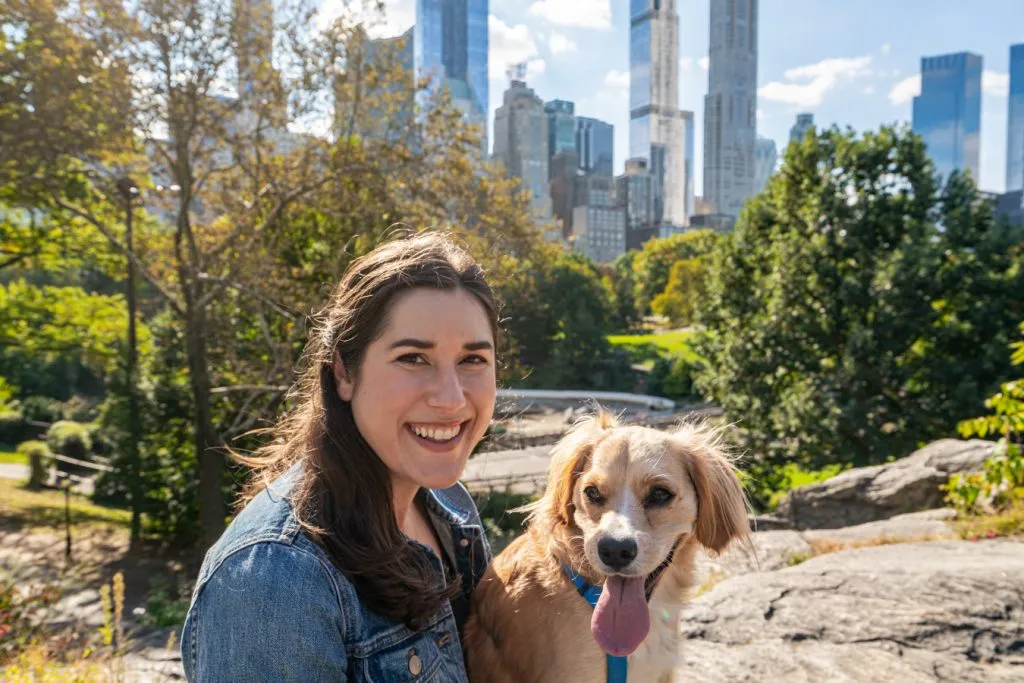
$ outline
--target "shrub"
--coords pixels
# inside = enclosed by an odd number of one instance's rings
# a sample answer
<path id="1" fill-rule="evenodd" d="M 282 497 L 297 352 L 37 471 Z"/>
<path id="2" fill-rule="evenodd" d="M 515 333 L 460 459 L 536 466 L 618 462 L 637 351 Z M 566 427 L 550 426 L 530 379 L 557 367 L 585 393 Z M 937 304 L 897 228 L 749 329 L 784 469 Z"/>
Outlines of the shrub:
<path id="1" fill-rule="evenodd" d="M 0 411 L 0 443 L 7 444 L 16 444 L 35 437 L 41 432 L 41 429 L 30 424 L 25 419 L 20 409 Z"/>
<path id="2" fill-rule="evenodd" d="M 68 421 L 60 421 L 52 424 L 47 433 L 47 444 L 51 452 L 80 460 L 91 460 L 92 441 L 87 426 L 76 422 Z M 93 474 L 89 470 L 58 461 L 58 469 L 72 474 L 86 475 Z"/>
<path id="3" fill-rule="evenodd" d="M 38 422 L 50 424 L 56 423 L 64 418 L 64 405 L 58 400 L 43 396 L 30 396 L 21 401 L 21 412 L 25 420 L 32 422 Z"/>

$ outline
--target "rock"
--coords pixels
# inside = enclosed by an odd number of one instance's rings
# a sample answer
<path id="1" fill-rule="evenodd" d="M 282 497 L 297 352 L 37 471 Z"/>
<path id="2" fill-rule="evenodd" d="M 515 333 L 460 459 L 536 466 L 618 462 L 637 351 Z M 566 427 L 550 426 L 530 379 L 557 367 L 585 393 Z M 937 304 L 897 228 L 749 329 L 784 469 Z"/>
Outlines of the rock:
<path id="1" fill-rule="evenodd" d="M 952 473 L 979 470 L 986 459 L 994 455 L 995 443 L 986 441 L 943 439 L 928 445 L 905 458 L 886 464 L 849 470 L 826 481 L 795 489 L 784 498 L 776 512 L 776 516 L 788 519 L 793 528 L 802 529 L 826 528 L 832 529 L 884 519 L 900 514 L 943 507 L 944 494 L 939 489 Z"/>
<path id="2" fill-rule="evenodd" d="M 723 581 L 693 602 L 685 612 L 682 627 L 684 639 L 677 681 L 836 681 L 987 681 L 1021 681 L 1024 663 L 1024 543 L 1009 541 L 943 541 L 865 547 L 818 556 L 798 565 L 766 573 L 742 575 Z"/>

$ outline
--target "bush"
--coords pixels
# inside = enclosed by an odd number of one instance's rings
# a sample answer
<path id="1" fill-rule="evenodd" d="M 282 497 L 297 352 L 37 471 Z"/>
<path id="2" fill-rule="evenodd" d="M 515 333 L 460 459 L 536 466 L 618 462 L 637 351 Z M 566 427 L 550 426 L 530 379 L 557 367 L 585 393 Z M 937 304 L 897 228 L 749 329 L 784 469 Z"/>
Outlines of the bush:
<path id="1" fill-rule="evenodd" d="M 21 453 L 29 457 L 36 455 L 44 457 L 51 457 L 52 453 L 46 442 L 37 440 L 24 441 L 17 445 L 16 452 Z"/>
<path id="2" fill-rule="evenodd" d="M 40 435 L 41 429 L 30 424 L 24 419 L 23 415 L 19 409 L 0 412 L 0 443 L 7 444 L 17 444 Z"/>
<path id="3" fill-rule="evenodd" d="M 47 433 L 47 444 L 51 452 L 81 460 L 87 460 L 91 459 L 92 440 L 87 426 L 73 421 L 59 421 L 51 425 Z"/>
<path id="4" fill-rule="evenodd" d="M 50 450 L 45 442 L 36 440 L 22 442 L 17 447 L 17 452 L 26 456 L 30 469 L 30 478 L 28 484 L 29 488 L 37 489 L 44 485 L 48 476 L 48 472 L 54 461 Z"/>
<path id="5" fill-rule="evenodd" d="M 672 399 L 695 400 L 700 400 L 701 397 L 694 387 L 694 376 L 698 366 L 681 357 L 667 358 L 662 357 L 656 361 L 648 379 L 647 393 Z"/>
<path id="6" fill-rule="evenodd" d="M 25 420 L 31 422 L 38 422 L 50 424 L 56 423 L 64 418 L 64 405 L 58 400 L 42 396 L 30 396 L 21 401 L 21 413 Z"/>

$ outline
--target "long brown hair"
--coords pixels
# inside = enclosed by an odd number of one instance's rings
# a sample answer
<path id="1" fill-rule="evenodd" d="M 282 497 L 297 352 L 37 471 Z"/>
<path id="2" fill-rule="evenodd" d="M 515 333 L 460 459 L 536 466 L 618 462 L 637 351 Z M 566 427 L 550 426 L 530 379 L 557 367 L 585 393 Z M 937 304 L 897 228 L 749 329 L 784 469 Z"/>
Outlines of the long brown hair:
<path id="1" fill-rule="evenodd" d="M 363 603 L 375 613 L 420 629 L 458 589 L 457 581 L 444 590 L 426 555 L 407 542 L 396 521 L 389 470 L 358 431 L 350 404 L 338 396 L 332 364 L 337 350 L 344 368 L 357 379 L 366 347 L 384 331 L 391 300 L 399 293 L 416 288 L 447 290 L 463 289 L 477 298 L 488 315 L 496 346 L 499 340 L 498 307 L 481 267 L 447 235 L 429 232 L 414 237 L 388 242 L 352 263 L 326 305 L 316 316 L 316 326 L 303 354 L 304 373 L 292 393 L 298 406 L 272 430 L 273 441 L 242 461 L 258 470 L 241 502 L 245 502 L 297 462 L 302 461 L 301 473 L 292 490 L 291 503 L 299 523 L 354 585 Z"/>

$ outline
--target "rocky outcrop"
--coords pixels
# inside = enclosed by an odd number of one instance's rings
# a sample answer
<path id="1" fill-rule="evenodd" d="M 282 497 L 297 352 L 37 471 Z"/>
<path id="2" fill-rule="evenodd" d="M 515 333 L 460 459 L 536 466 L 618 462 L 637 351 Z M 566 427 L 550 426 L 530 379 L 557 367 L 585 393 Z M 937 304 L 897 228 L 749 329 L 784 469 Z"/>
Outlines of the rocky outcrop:
<path id="1" fill-rule="evenodd" d="M 940 541 L 864 547 L 824 554 L 788 568 L 737 576 L 724 580 L 690 604 L 681 627 L 684 639 L 677 681 L 727 682 L 742 681 L 871 681 L 985 681 L 989 683 L 1024 680 L 1024 543 L 1009 541 Z"/>
<path id="2" fill-rule="evenodd" d="M 833 529 L 885 519 L 900 514 L 943 507 L 943 494 L 939 489 L 953 473 L 979 470 L 986 459 L 993 455 L 995 444 L 987 441 L 943 439 L 928 445 L 905 458 L 887 464 L 849 470 L 826 481 L 795 489 L 784 498 L 773 516 L 774 521 L 787 523 L 794 529 Z"/>

